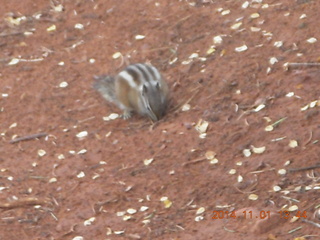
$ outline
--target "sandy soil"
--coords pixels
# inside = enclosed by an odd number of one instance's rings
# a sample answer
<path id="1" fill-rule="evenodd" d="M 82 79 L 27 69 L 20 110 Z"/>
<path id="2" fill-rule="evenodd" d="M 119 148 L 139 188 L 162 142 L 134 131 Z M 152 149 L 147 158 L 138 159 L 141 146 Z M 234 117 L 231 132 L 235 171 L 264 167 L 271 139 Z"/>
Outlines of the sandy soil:
<path id="1" fill-rule="evenodd" d="M 319 67 L 320 55 L 319 1 L 309 0 L 273 0 L 229 1 L 218 0 L 174 1 L 130 0 L 52 1 L 44 0 L 30 1 L 12 0 L 3 2 L 0 11 L 0 225 L 0 239 L 184 239 L 270 239 L 320 239 L 319 223 L 320 189 L 319 149 L 320 129 Z M 114 75 L 127 65 L 135 62 L 150 62 L 162 72 L 170 86 L 171 100 L 170 110 L 163 120 L 155 124 L 144 118 L 135 116 L 129 120 L 118 119 L 107 121 L 105 117 L 120 110 L 106 102 L 92 88 L 93 76 L 105 74 Z"/>

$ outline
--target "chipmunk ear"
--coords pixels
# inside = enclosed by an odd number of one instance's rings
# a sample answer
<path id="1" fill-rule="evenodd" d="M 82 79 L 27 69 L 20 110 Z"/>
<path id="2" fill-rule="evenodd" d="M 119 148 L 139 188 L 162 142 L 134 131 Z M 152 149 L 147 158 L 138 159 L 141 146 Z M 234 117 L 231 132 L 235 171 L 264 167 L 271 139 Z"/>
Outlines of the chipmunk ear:
<path id="1" fill-rule="evenodd" d="M 143 83 L 142 92 L 144 94 L 146 94 L 148 91 L 147 86 L 144 84 Z"/>

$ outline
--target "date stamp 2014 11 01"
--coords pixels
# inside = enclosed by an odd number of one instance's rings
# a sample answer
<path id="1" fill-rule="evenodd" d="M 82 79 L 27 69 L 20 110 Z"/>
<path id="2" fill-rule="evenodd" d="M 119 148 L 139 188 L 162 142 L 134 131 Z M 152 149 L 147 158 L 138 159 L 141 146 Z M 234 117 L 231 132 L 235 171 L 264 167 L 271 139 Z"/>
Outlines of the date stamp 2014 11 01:
<path id="1" fill-rule="evenodd" d="M 213 211 L 212 219 L 235 219 L 239 218 L 250 219 L 270 219 L 271 215 L 271 211 L 259 211 L 255 212 L 246 210 L 242 212 L 217 210 L 219 211 Z M 292 217 L 303 218 L 307 218 L 306 213 L 306 211 L 298 211 L 294 214 L 291 212 L 284 210 L 285 211 L 281 211 L 275 212 L 275 213 L 279 214 L 279 218 L 286 219 L 288 219 Z"/>

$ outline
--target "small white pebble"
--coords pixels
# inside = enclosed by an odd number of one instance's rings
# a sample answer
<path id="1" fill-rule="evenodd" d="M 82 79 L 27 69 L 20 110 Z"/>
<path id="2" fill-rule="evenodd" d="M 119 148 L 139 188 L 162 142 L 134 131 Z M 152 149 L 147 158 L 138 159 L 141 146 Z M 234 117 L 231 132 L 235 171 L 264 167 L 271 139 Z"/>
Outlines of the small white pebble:
<path id="1" fill-rule="evenodd" d="M 289 207 L 288 210 L 288 211 L 292 212 L 298 210 L 299 209 L 297 205 L 293 205 Z"/>
<path id="2" fill-rule="evenodd" d="M 254 13 L 250 15 L 250 18 L 255 19 L 255 18 L 259 18 L 260 16 L 260 14 L 258 13 Z"/>
<path id="3" fill-rule="evenodd" d="M 73 155 L 77 154 L 75 153 L 77 152 L 73 150 L 69 150 L 69 153 Z"/>
<path id="4" fill-rule="evenodd" d="M 317 42 L 317 39 L 313 37 L 311 39 L 310 37 L 307 41 L 307 42 L 312 44 L 313 43 Z"/>
<path id="5" fill-rule="evenodd" d="M 73 240 L 83 240 L 85 239 L 81 236 L 77 236 L 72 239 Z"/>
<path id="6" fill-rule="evenodd" d="M 77 173 L 77 178 L 81 178 L 85 177 L 85 174 L 82 170 L 78 175 Z"/>
<path id="7" fill-rule="evenodd" d="M 294 92 L 290 92 L 286 94 L 286 97 L 293 97 L 294 96 Z"/>
<path id="8" fill-rule="evenodd" d="M 141 212 L 143 212 L 149 209 L 149 207 L 145 206 L 141 206 L 140 209 Z"/>
<path id="9" fill-rule="evenodd" d="M 137 40 L 141 40 L 145 38 L 145 36 L 143 35 L 136 35 L 135 38 Z"/>
<path id="10" fill-rule="evenodd" d="M 143 161 L 145 166 L 146 166 L 150 165 L 153 161 L 155 159 L 151 158 L 150 159 L 146 159 Z"/>
<path id="11" fill-rule="evenodd" d="M 271 57 L 269 61 L 270 64 L 273 65 L 278 62 L 278 59 L 275 57 Z"/>
<path id="12" fill-rule="evenodd" d="M 122 56 L 123 55 L 119 52 L 117 52 L 113 54 L 112 57 L 114 59 L 116 59 Z"/>
<path id="13" fill-rule="evenodd" d="M 141 222 L 145 225 L 150 223 L 150 220 L 148 219 L 144 220 Z"/>
<path id="14" fill-rule="evenodd" d="M 285 166 L 287 166 L 291 164 L 291 161 L 289 160 L 285 162 L 284 165 Z"/>
<path id="15" fill-rule="evenodd" d="M 216 44 L 221 44 L 223 40 L 221 36 L 219 35 L 214 37 L 213 38 L 213 42 Z"/>
<path id="16" fill-rule="evenodd" d="M 83 138 L 87 136 L 88 134 L 88 132 L 86 131 L 81 131 L 83 132 L 79 132 L 76 136 L 79 138 Z"/>
<path id="17" fill-rule="evenodd" d="M 248 198 L 250 200 L 254 200 L 252 201 L 258 200 L 259 196 L 258 198 L 258 195 L 254 194 L 250 194 Z"/>
<path id="18" fill-rule="evenodd" d="M 257 106 L 254 110 L 254 112 L 258 112 L 266 107 L 265 106 L 264 104 L 261 104 Z"/>
<path id="19" fill-rule="evenodd" d="M 119 118 L 119 114 L 115 113 L 112 113 L 108 116 L 103 117 L 103 120 L 106 121 L 114 120 L 118 118 Z"/>
<path id="20" fill-rule="evenodd" d="M 47 32 L 51 32 L 56 30 L 56 25 L 51 25 L 51 26 L 47 28 Z"/>
<path id="21" fill-rule="evenodd" d="M 249 48 L 245 45 L 237 47 L 235 49 L 236 52 L 242 52 L 247 50 Z"/>
<path id="22" fill-rule="evenodd" d="M 57 178 L 53 177 L 55 178 L 50 178 L 48 182 L 51 183 L 57 182 Z"/>
<path id="23" fill-rule="evenodd" d="M 46 155 L 46 151 L 42 149 L 39 149 L 38 152 L 38 156 L 42 157 L 42 156 Z"/>
<path id="24" fill-rule="evenodd" d="M 231 11 L 229 10 L 223 10 L 221 13 L 222 17 L 223 16 L 230 14 Z"/>
<path id="25" fill-rule="evenodd" d="M 261 31 L 261 28 L 255 27 L 250 27 L 250 30 L 253 32 L 257 32 Z"/>
<path id="26" fill-rule="evenodd" d="M 274 192 L 279 192 L 281 189 L 282 188 L 278 186 L 274 186 L 273 189 Z"/>
<path id="27" fill-rule="evenodd" d="M 20 60 L 16 58 L 14 58 L 7 64 L 10 65 L 14 65 L 18 63 L 19 63 Z"/>
<path id="28" fill-rule="evenodd" d="M 254 153 L 258 154 L 262 154 L 266 149 L 266 147 L 265 146 L 259 147 L 255 147 L 252 145 L 251 144 L 251 148 Z"/>
<path id="29" fill-rule="evenodd" d="M 317 106 L 318 102 L 318 100 L 314 100 L 316 101 L 312 101 L 309 105 L 310 108 L 315 108 L 313 107 Z"/>
<path id="30" fill-rule="evenodd" d="M 189 60 L 190 59 L 198 58 L 199 56 L 199 54 L 197 53 L 193 53 L 189 56 Z"/>
<path id="31" fill-rule="evenodd" d="M 246 0 L 242 5 L 243 10 L 244 9 L 248 8 L 249 4 L 248 0 L 247 2 Z"/>
<path id="32" fill-rule="evenodd" d="M 17 127 L 17 123 L 12 123 L 9 127 L 9 129 L 11 129 Z"/>
<path id="33" fill-rule="evenodd" d="M 279 175 L 285 175 L 287 171 L 284 169 L 279 169 L 278 172 Z"/>
<path id="34" fill-rule="evenodd" d="M 168 200 L 168 197 L 164 196 L 160 198 L 160 201 L 163 202 Z"/>
<path id="35" fill-rule="evenodd" d="M 138 211 L 136 209 L 130 208 L 128 210 L 127 208 L 127 213 L 131 214 L 131 215 L 136 213 Z"/>
<path id="36" fill-rule="evenodd" d="M 97 219 L 94 217 L 92 217 L 84 221 L 84 226 L 88 226 L 92 225 L 92 223 Z"/>
<path id="37" fill-rule="evenodd" d="M 124 211 L 119 211 L 121 212 L 117 212 L 116 215 L 119 217 L 121 217 L 125 215 L 127 213 Z"/>
<path id="38" fill-rule="evenodd" d="M 298 146 L 298 142 L 295 140 L 290 140 L 289 145 L 290 148 L 296 148 Z"/>
<path id="39" fill-rule="evenodd" d="M 84 154 L 88 151 L 85 149 L 83 149 L 77 152 L 77 154 L 81 155 L 79 154 Z"/>
<path id="40" fill-rule="evenodd" d="M 213 165 L 218 163 L 220 161 L 216 158 L 212 159 L 208 162 Z"/>
<path id="41" fill-rule="evenodd" d="M 239 29 L 242 24 L 242 22 L 238 22 L 238 23 L 233 24 L 231 27 L 232 30 L 236 30 Z"/>
<path id="42" fill-rule="evenodd" d="M 300 17 L 300 19 L 303 19 L 307 17 L 307 15 L 306 14 L 302 14 Z"/>
<path id="43" fill-rule="evenodd" d="M 61 88 L 66 88 L 68 85 L 68 83 L 64 81 L 60 83 L 59 86 Z"/>
<path id="44" fill-rule="evenodd" d="M 76 29 L 80 29 L 80 30 L 84 29 L 84 28 L 83 24 L 79 23 L 75 24 L 74 28 Z"/>
<path id="45" fill-rule="evenodd" d="M 127 221 L 131 219 L 132 217 L 128 215 L 124 215 L 126 216 L 123 216 L 122 220 L 123 218 L 123 221 Z"/>
<path id="46" fill-rule="evenodd" d="M 199 222 L 203 220 L 205 218 L 202 216 L 196 216 L 195 219 L 196 222 Z"/>
<path id="47" fill-rule="evenodd" d="M 197 215 L 201 214 L 205 212 L 205 208 L 204 207 L 200 207 L 196 212 L 196 216 Z"/>
<path id="48" fill-rule="evenodd" d="M 183 105 L 181 110 L 184 111 L 189 111 L 191 107 L 190 104 L 185 104 Z"/>
<path id="49" fill-rule="evenodd" d="M 276 41 L 275 43 L 274 41 L 274 46 L 277 47 L 278 47 L 278 48 L 283 46 L 283 42 L 281 41 Z"/>
<path id="50" fill-rule="evenodd" d="M 251 155 L 251 150 L 249 149 L 244 149 L 243 151 L 243 155 L 246 157 L 250 157 Z"/>

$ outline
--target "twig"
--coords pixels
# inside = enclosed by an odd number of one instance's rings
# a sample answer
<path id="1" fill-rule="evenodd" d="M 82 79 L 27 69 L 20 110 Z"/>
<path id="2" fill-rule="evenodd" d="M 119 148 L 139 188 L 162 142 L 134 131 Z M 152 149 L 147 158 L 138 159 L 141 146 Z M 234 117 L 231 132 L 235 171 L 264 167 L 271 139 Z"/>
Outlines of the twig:
<path id="1" fill-rule="evenodd" d="M 299 200 L 288 197 L 284 196 L 281 196 L 281 198 L 285 199 L 290 201 L 299 203 L 300 201 Z"/>
<path id="2" fill-rule="evenodd" d="M 258 189 L 250 191 L 243 191 L 241 190 L 236 186 L 233 187 L 238 191 L 243 194 L 250 194 L 255 192 L 259 190 Z M 258 182 L 255 182 L 255 184 L 249 187 L 252 189 L 255 188 L 258 184 Z"/>
<path id="3" fill-rule="evenodd" d="M 11 144 L 16 143 L 22 141 L 31 140 L 37 138 L 44 137 L 48 135 L 47 133 L 36 133 L 38 134 L 34 134 L 30 135 L 17 138 L 14 139 L 10 141 Z"/>
<path id="4" fill-rule="evenodd" d="M 269 168 L 271 169 L 261 170 L 249 172 L 252 174 L 265 173 L 263 172 L 273 171 L 276 169 L 274 168 Z"/>
<path id="5" fill-rule="evenodd" d="M 195 92 L 187 101 L 182 104 L 178 105 L 177 107 L 173 109 L 174 114 L 175 113 L 179 111 L 180 111 L 180 109 L 183 105 L 188 104 L 191 100 L 192 102 L 192 100 L 200 91 L 200 89 L 198 89 L 202 86 L 199 86 L 192 91 L 196 91 Z"/>
<path id="6" fill-rule="evenodd" d="M 288 169 L 288 172 L 294 172 L 301 171 L 310 170 L 318 168 L 320 168 L 320 164 L 318 164 L 316 165 L 307 167 L 297 168 Z"/>
<path id="7" fill-rule="evenodd" d="M 225 231 L 232 233 L 236 233 L 237 231 L 229 229 L 225 226 L 223 227 Z"/>
<path id="8" fill-rule="evenodd" d="M 282 122 L 288 118 L 286 117 L 284 117 L 271 124 L 271 126 L 275 127 Z"/>
<path id="9" fill-rule="evenodd" d="M 4 31 L 0 33 L 0 37 L 5 37 L 14 35 L 25 34 L 23 33 L 27 31 L 22 31 L 12 32 L 8 32 Z"/>
<path id="10" fill-rule="evenodd" d="M 309 138 L 304 145 L 306 146 L 306 145 L 310 143 L 313 137 L 313 133 L 311 129 L 310 131 L 310 137 Z"/>
<path id="11" fill-rule="evenodd" d="M 186 166 L 187 165 L 196 163 L 201 162 L 205 160 L 207 160 L 207 158 L 206 157 L 202 157 L 200 158 L 186 162 L 182 164 L 182 166 Z"/>
<path id="12" fill-rule="evenodd" d="M 286 70 L 289 70 L 291 68 L 308 67 L 320 67 L 320 63 L 286 63 L 284 66 Z"/>
<path id="13" fill-rule="evenodd" d="M 41 199 L 34 197 L 30 197 L 28 198 L 20 199 L 16 201 L 8 202 L 0 202 L 0 208 L 4 208 L 8 209 L 22 207 L 30 205 L 40 205 L 49 203 L 50 201 L 49 199 L 39 198 Z"/>
<path id="14" fill-rule="evenodd" d="M 193 14 L 191 14 L 179 20 L 173 25 L 169 28 L 173 28 L 177 26 L 183 22 L 189 19 Z"/>
<path id="15" fill-rule="evenodd" d="M 313 225 L 319 228 L 320 228 L 320 224 L 306 219 L 302 219 L 302 222 L 308 223 Z"/>
<path id="16" fill-rule="evenodd" d="M 300 226 L 296 228 L 289 231 L 287 232 L 290 234 L 299 230 L 302 229 L 302 226 Z"/>

